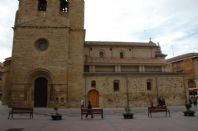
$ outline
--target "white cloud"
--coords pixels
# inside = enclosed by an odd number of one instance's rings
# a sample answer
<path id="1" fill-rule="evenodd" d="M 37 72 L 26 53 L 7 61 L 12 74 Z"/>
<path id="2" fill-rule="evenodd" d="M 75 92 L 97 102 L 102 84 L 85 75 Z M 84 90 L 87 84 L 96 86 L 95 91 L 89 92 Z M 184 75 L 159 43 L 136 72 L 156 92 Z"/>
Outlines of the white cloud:
<path id="1" fill-rule="evenodd" d="M 14 24 L 15 14 L 17 7 L 18 2 L 17 1 L 13 1 L 11 2 L 7 0 L 1 0 L 0 3 L 0 13 L 1 11 L 0 18 L 0 62 L 3 62 L 5 58 L 10 57 L 11 55 L 13 36 L 13 31 L 11 27 L 13 27 Z"/>
<path id="2" fill-rule="evenodd" d="M 158 1 L 150 0 L 85 0 L 85 18 L 86 40 L 113 41 L 136 41 L 140 42 L 149 40 L 150 36 L 154 42 L 160 42 L 161 47 L 163 52 L 168 55 L 169 58 L 173 56 L 172 46 L 174 50 L 174 55 L 179 55 L 185 53 L 193 52 L 197 52 L 198 48 L 198 12 L 197 4 L 198 6 L 198 0 L 156 0 Z M 15 12 L 17 8 L 17 1 L 0 0 L 0 12 L 4 12 L 0 16 L 0 61 L 3 61 L 4 58 L 9 57 L 11 53 L 12 41 L 12 35 L 13 33 L 11 28 L 14 24 Z M 6 50 L 9 53 L 5 53 Z"/>

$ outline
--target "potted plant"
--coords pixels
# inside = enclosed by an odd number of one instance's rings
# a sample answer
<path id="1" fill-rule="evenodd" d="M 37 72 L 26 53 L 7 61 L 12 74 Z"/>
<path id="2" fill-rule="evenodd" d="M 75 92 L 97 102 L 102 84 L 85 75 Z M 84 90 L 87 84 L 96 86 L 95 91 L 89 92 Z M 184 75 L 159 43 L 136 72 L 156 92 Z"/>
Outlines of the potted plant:
<path id="1" fill-rule="evenodd" d="M 124 119 L 133 119 L 133 113 L 132 113 L 130 108 L 128 106 L 127 108 L 126 106 L 125 111 L 123 114 Z"/>
<path id="2" fill-rule="evenodd" d="M 184 110 L 184 116 L 194 116 L 195 112 L 192 110 L 189 109 L 193 106 L 188 102 L 185 104 L 186 110 L 185 112 Z"/>
<path id="3" fill-rule="evenodd" d="M 62 120 L 62 115 L 58 113 L 58 107 L 54 107 L 54 109 L 55 113 L 51 115 L 53 121 L 54 120 Z"/>

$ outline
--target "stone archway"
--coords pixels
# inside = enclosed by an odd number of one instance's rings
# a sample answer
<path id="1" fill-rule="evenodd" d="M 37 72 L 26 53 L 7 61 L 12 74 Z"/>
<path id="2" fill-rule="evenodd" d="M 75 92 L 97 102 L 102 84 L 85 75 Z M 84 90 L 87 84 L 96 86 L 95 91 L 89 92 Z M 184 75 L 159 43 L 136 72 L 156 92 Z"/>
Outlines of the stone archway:
<path id="1" fill-rule="evenodd" d="M 34 107 L 46 107 L 47 105 L 48 88 L 48 80 L 44 77 L 39 77 L 35 80 L 34 85 Z"/>
<path id="2" fill-rule="evenodd" d="M 92 107 L 99 107 L 99 92 L 95 90 L 90 90 L 88 93 L 88 101 L 90 101 L 92 105 Z"/>
<path id="3" fill-rule="evenodd" d="M 53 98 L 54 95 L 52 83 L 53 83 L 52 81 L 54 77 L 53 76 L 50 72 L 51 71 L 45 70 L 47 69 L 37 68 L 39 69 L 35 69 L 27 73 L 27 75 L 25 81 L 26 81 L 30 84 L 27 84 L 27 87 L 26 87 L 29 92 L 28 95 L 29 95 L 27 100 L 29 101 L 27 102 L 31 102 L 31 105 L 35 107 L 45 107 L 49 106 L 49 103 L 55 100 Z"/>

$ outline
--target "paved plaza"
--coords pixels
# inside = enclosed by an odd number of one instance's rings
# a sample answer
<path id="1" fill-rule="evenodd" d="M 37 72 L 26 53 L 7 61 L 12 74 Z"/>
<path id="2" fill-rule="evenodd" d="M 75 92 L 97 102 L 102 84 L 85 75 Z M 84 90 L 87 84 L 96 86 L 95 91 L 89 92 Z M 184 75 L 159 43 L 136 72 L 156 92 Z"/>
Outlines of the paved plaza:
<path id="1" fill-rule="evenodd" d="M 81 120 L 80 115 L 80 109 L 60 109 L 60 113 L 63 114 L 63 120 L 57 121 L 52 121 L 50 117 L 50 113 L 54 113 L 52 109 L 35 109 L 34 119 L 29 119 L 29 116 L 25 115 L 14 115 L 14 119 L 7 120 L 9 109 L 4 106 L 0 106 L 0 131 L 198 131 L 198 114 L 194 117 L 184 117 L 182 111 L 186 110 L 182 107 L 170 107 L 171 113 L 171 117 L 165 117 L 165 113 L 157 113 L 153 114 L 153 118 L 147 118 L 147 112 L 146 108 L 133 108 L 134 115 L 134 119 L 123 119 L 122 114 L 122 109 L 104 109 L 104 118 L 102 121 L 101 117 L 96 115 L 93 119 L 89 118 Z M 198 109 L 193 109 L 196 110 Z"/>

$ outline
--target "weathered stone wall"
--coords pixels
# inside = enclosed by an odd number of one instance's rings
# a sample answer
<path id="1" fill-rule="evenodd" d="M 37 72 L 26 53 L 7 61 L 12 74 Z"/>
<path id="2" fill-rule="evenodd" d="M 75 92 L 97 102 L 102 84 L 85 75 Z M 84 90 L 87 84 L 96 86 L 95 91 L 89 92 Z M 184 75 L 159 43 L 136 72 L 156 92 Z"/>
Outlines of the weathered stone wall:
<path id="1" fill-rule="evenodd" d="M 3 72 L 4 68 L 3 70 L 3 65 L 0 61 L 0 101 L 2 96 L 3 82 Z"/>
<path id="2" fill-rule="evenodd" d="M 45 11 L 38 11 L 38 0 L 33 0 L 29 1 L 25 0 L 20 0 L 19 5 L 19 9 L 17 13 L 16 22 L 16 24 L 23 24 L 29 22 L 37 23 L 39 20 L 42 24 L 42 21 L 45 21 L 46 22 L 45 26 L 68 27 L 70 27 L 76 29 L 83 29 L 84 27 L 84 0 L 69 0 L 69 11 L 67 12 L 60 12 L 60 1 L 58 0 L 47 0 L 47 10 Z M 48 21 L 43 19 L 41 19 L 43 20 L 37 18 L 49 18 L 53 21 Z"/>
<path id="3" fill-rule="evenodd" d="M 0 80 L 0 101 L 2 98 L 2 94 L 3 90 L 2 92 L 3 84 L 2 80 Z"/>
<path id="4" fill-rule="evenodd" d="M 3 82 L 3 89 L 2 87 L 3 92 L 2 99 L 2 104 L 7 105 L 9 105 L 11 96 L 11 91 L 10 93 L 11 85 L 11 76 L 10 69 L 11 61 L 12 60 L 8 59 L 4 62 L 4 67 Z"/>
<path id="5" fill-rule="evenodd" d="M 84 39 L 85 33 L 84 35 L 84 30 L 74 30 L 70 32 L 70 43 L 71 43 L 69 48 L 70 52 L 70 57 L 68 67 L 69 65 L 68 76 L 68 97 L 70 102 L 69 103 L 69 107 L 79 107 L 79 102 L 82 97 L 82 89 L 84 85 L 83 86 L 83 81 L 84 63 L 83 49 L 84 43 Z"/>
<path id="6" fill-rule="evenodd" d="M 67 107 L 72 107 L 78 105 L 81 97 L 82 97 L 82 90 L 83 80 L 82 76 L 83 72 L 83 50 L 85 34 L 84 25 L 84 0 L 69 0 L 69 12 L 60 12 L 60 0 L 47 0 L 47 7 L 46 11 L 38 11 L 38 1 L 34 0 L 33 1 L 21 0 L 19 2 L 19 9 L 16 15 L 16 21 L 14 29 L 14 34 L 12 58 L 11 63 L 7 65 L 8 71 L 5 76 L 5 96 L 4 102 L 8 104 L 16 103 L 19 105 L 34 105 L 34 96 L 35 80 L 40 77 L 44 77 L 48 81 L 47 86 L 47 105 L 50 106 L 59 105 Z M 42 52 L 38 47 L 37 40 L 44 39 L 48 42 L 48 48 Z"/>
<path id="7" fill-rule="evenodd" d="M 187 88 L 186 83 L 184 77 L 180 77 L 176 76 L 174 77 L 162 77 L 157 79 L 157 84 L 159 85 L 158 88 L 158 92 L 159 96 L 165 96 L 163 97 L 168 98 L 167 100 L 167 104 L 170 105 L 174 105 L 176 102 L 176 105 L 184 105 L 184 103 L 186 99 L 187 95 L 186 97 L 186 90 L 183 90 Z"/>
<path id="8" fill-rule="evenodd" d="M 3 83 L 3 73 L 0 72 L 0 95 L 2 93 Z"/>
<path id="9" fill-rule="evenodd" d="M 166 70 L 170 72 L 182 72 L 186 73 L 186 74 L 188 81 L 188 88 L 194 88 L 198 87 L 198 57 L 197 53 L 188 53 L 190 54 L 185 54 L 180 56 L 174 57 L 170 59 L 166 60 L 168 61 L 168 66 L 167 64 Z"/>
<path id="10" fill-rule="evenodd" d="M 129 102 L 129 103 L 131 107 L 137 107 L 141 106 L 145 107 L 150 105 L 150 100 L 156 101 L 155 100 L 160 96 L 164 97 L 168 106 L 184 105 L 186 98 L 183 76 L 162 76 L 164 75 L 154 76 L 150 75 L 150 76 L 137 75 L 131 76 L 117 76 L 115 75 L 111 76 L 106 75 L 102 76 L 87 76 L 86 79 L 86 87 L 84 87 L 87 93 L 91 90 L 97 90 L 99 93 L 99 103 L 100 107 L 110 108 L 113 107 L 125 107 L 127 103 L 127 96 L 126 94 L 128 86 Z M 120 82 L 120 88 L 119 92 L 115 92 L 113 89 L 113 81 L 115 80 L 119 80 Z M 148 79 L 153 81 L 152 82 L 152 90 L 148 91 L 146 86 L 146 82 Z M 92 79 L 96 81 L 96 88 L 91 87 L 91 83 Z"/>
<path id="11" fill-rule="evenodd" d="M 198 87 L 198 58 L 196 58 L 196 60 L 195 58 L 193 62 L 194 66 L 193 64 L 194 70 L 194 74 L 195 72 L 194 78 L 195 76 L 196 87 Z"/>

